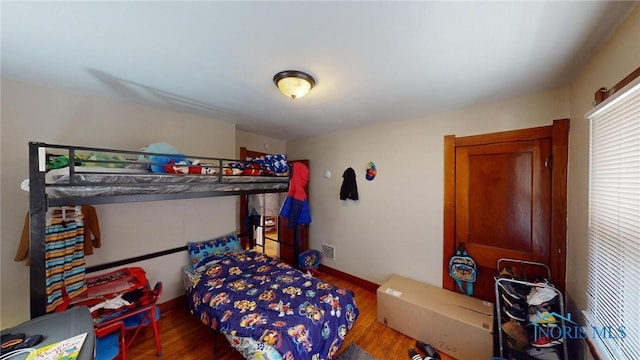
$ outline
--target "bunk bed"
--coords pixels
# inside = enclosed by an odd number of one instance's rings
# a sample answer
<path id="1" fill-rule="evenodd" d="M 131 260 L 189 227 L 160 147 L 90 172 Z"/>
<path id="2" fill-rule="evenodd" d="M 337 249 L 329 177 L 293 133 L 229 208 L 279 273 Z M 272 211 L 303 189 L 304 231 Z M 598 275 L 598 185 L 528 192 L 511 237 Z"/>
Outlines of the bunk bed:
<path id="1" fill-rule="evenodd" d="M 288 174 L 285 167 L 280 168 L 230 159 L 188 155 L 176 153 L 162 153 L 86 147 L 29 142 L 29 178 L 24 185 L 29 191 L 30 273 L 30 309 L 32 319 L 47 313 L 45 230 L 47 222 L 47 210 L 53 207 L 197 198 L 278 192 L 286 192 L 288 188 Z M 85 269 L 87 273 L 106 269 L 160 256 L 187 250 L 185 246 L 92 267 Z M 55 165 L 60 159 L 67 161 L 64 167 Z M 48 167 L 58 167 L 47 171 Z"/>
<path id="2" fill-rule="evenodd" d="M 47 313 L 47 249 L 52 209 L 70 210 L 85 205 L 287 192 L 289 184 L 289 168 L 283 155 L 265 155 L 258 158 L 246 158 L 246 149 L 241 149 L 241 160 L 163 153 L 96 148 L 29 142 L 29 178 L 22 187 L 30 193 L 30 277 L 31 318 Z M 298 230 L 293 231 L 294 266 L 273 258 L 254 250 L 252 241 L 247 251 L 236 236 L 233 240 L 238 244 L 231 244 L 229 238 L 210 240 L 206 243 L 221 244 L 224 252 L 207 253 L 206 257 L 183 268 L 183 276 L 190 278 L 185 284 L 190 309 L 204 324 L 225 335 L 232 346 L 247 358 L 253 358 L 259 354 L 268 359 L 334 358 L 358 315 L 353 292 L 332 285 L 296 269 Z M 182 251 L 190 251 L 201 244 L 188 243 L 184 246 L 87 268 L 86 273 L 98 271 Z M 211 298 L 222 300 L 216 304 Z"/>

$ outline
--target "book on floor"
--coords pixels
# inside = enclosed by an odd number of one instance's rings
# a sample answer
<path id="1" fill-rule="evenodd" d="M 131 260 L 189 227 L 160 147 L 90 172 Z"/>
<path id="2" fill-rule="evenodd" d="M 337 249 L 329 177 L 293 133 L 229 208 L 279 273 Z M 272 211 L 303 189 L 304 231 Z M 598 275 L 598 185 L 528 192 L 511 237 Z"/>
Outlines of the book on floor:
<path id="1" fill-rule="evenodd" d="M 87 334 L 88 333 L 82 333 L 82 334 L 38 348 L 36 352 L 29 355 L 25 360 L 73 360 L 77 359 Z"/>

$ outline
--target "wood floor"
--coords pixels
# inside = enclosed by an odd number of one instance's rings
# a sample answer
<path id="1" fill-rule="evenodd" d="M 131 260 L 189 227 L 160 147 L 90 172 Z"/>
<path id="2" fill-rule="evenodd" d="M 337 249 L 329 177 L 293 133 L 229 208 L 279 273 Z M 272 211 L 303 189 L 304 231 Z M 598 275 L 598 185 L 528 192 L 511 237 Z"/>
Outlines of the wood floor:
<path id="1" fill-rule="evenodd" d="M 230 347 L 223 336 L 218 337 L 218 351 L 214 356 L 213 349 L 214 332 L 203 325 L 189 313 L 185 306 L 175 306 L 162 313 L 160 324 L 163 353 L 162 359 L 199 360 L 243 360 L 242 356 Z M 348 288 L 354 291 L 360 314 L 354 326 L 347 335 L 341 350 L 342 352 L 350 343 L 355 343 L 379 360 L 409 360 L 408 349 L 415 348 L 415 340 L 377 322 L 376 317 L 377 307 L 375 293 L 333 276 L 325 274 L 321 277 L 326 281 L 338 286 Z M 150 328 L 145 328 L 138 336 L 127 352 L 126 357 L 131 360 L 157 359 L 153 337 L 153 333 Z M 442 360 L 452 359 L 441 353 Z"/>

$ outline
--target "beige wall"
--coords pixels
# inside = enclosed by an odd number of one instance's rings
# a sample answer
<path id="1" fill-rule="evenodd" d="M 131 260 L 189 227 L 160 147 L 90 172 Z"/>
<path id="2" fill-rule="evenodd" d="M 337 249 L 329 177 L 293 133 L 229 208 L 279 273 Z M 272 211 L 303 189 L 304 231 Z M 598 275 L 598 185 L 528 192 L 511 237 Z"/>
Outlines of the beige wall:
<path id="1" fill-rule="evenodd" d="M 32 141 L 136 150 L 149 143 L 162 141 L 171 143 L 182 153 L 235 158 L 235 125 L 202 117 L 128 103 L 113 101 L 55 89 L 2 79 L 1 146 L 1 212 L 2 218 L 1 239 L 1 288 L 0 329 L 25 320 L 29 318 L 29 274 L 24 262 L 13 262 L 28 205 L 28 193 L 19 189 L 20 182 L 28 176 L 28 141 Z M 88 267 L 94 265 L 184 245 L 189 241 L 201 240 L 235 230 L 235 197 L 101 205 L 96 206 L 103 236 L 103 246 L 93 255 L 86 257 Z M 186 251 L 136 264 L 145 268 L 151 282 L 162 280 L 165 286 L 162 302 L 185 293 L 181 284 L 180 267 L 188 263 Z"/>
<path id="2" fill-rule="evenodd" d="M 311 247 L 320 248 L 322 243 L 335 245 L 336 261 L 324 260 L 325 265 L 376 283 L 382 283 L 392 274 L 398 274 L 437 285 L 442 282 L 443 204 L 443 136 L 450 134 L 461 136 L 547 125 L 556 119 L 569 117 L 568 88 L 560 88 L 515 99 L 404 121 L 353 130 L 288 142 L 287 151 L 289 157 L 310 159 L 310 203 L 313 221 L 310 228 Z M 343 173 L 348 166 L 356 170 L 360 200 L 343 202 L 338 199 Z M 364 179 L 366 164 L 372 160 L 377 167 L 377 176 L 372 182 Z M 329 180 L 323 177 L 327 169 L 333 174 Z"/>
<path id="3" fill-rule="evenodd" d="M 583 116 L 591 109 L 594 93 L 599 87 L 611 87 L 640 66 L 640 7 L 636 6 L 634 10 L 617 29 L 608 41 L 599 49 L 588 63 L 583 67 L 570 87 L 571 97 L 570 108 L 572 119 L 570 134 L 568 186 L 568 227 L 567 290 L 570 301 L 570 310 L 577 315 L 586 308 L 587 255 L 588 219 L 589 148 L 589 123 Z"/>
<path id="4" fill-rule="evenodd" d="M 239 154 L 239 148 L 244 147 L 249 150 L 258 151 L 271 154 L 282 154 L 286 152 L 286 141 L 240 130 L 236 130 L 237 157 Z"/>

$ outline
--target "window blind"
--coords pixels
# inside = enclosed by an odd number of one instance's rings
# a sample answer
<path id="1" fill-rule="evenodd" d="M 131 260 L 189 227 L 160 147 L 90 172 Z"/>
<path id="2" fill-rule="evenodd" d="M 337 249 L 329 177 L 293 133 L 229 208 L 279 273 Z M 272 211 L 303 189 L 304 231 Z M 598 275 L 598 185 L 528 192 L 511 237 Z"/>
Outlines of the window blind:
<path id="1" fill-rule="evenodd" d="M 640 359 L 640 170 L 640 77 L 586 115 L 590 122 L 590 161 L 587 307 L 585 314 L 588 321 L 599 329 L 611 327 L 614 331 L 589 337 L 591 341 L 601 351 L 615 359 Z"/>

